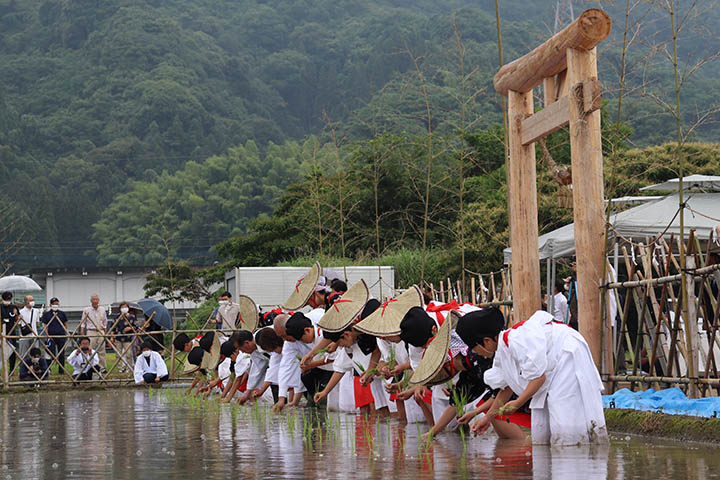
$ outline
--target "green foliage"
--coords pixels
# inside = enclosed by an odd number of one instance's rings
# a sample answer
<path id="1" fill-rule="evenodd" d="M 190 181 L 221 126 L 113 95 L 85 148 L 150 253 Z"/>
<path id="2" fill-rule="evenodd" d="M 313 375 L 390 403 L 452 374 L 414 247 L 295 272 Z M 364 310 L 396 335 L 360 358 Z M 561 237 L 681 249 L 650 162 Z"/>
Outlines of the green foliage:
<path id="1" fill-rule="evenodd" d="M 211 247 L 223 239 L 242 233 L 254 217 L 272 213 L 274 202 L 287 185 L 295 181 L 304 167 L 304 146 L 293 142 L 279 146 L 271 144 L 263 155 L 252 141 L 244 146 L 234 147 L 222 155 L 211 157 L 201 163 L 188 162 L 183 169 L 172 174 L 165 172 L 153 182 L 136 182 L 129 192 L 118 195 L 94 226 L 94 238 L 98 243 L 97 252 L 100 263 L 110 265 L 138 264 L 161 265 L 167 254 L 202 264 L 212 257 Z"/>
<path id="2" fill-rule="evenodd" d="M 170 263 L 157 268 L 155 271 L 147 276 L 145 285 L 143 286 L 146 297 L 153 297 L 159 294 L 161 303 L 176 301 L 180 302 L 184 301 L 201 302 L 211 295 L 211 293 L 203 280 L 198 274 L 198 272 L 185 263 Z"/>
<path id="3" fill-rule="evenodd" d="M 497 142 L 502 107 L 491 83 L 498 64 L 493 2 L 444 1 L 256 0 L 22 0 L 0 0 L 0 173 L 6 180 L 5 199 L 19 201 L 17 216 L 33 219 L 23 230 L 23 247 L 13 258 L 22 265 L 58 265 L 159 263 L 158 238 L 171 239 L 172 250 L 201 263 L 216 259 L 211 244 L 250 231 L 252 244 L 267 243 L 248 263 L 273 262 L 319 251 L 335 254 L 332 239 L 339 228 L 338 199 L 347 195 L 343 214 L 351 256 L 417 247 L 416 236 L 423 219 L 422 174 L 428 163 L 422 140 L 427 133 L 426 100 L 432 112 L 434 143 L 430 244 L 452 252 L 457 215 L 448 208 L 456 203 L 449 193 L 460 149 L 475 151 L 467 176 L 496 175 L 503 162 Z M 622 119 L 631 119 L 635 146 L 663 143 L 672 136 L 672 115 L 656 100 L 672 90 L 672 71 L 656 41 L 668 38 L 668 18 L 648 1 L 632 13 L 642 28 L 628 56 L 630 64 Z M 691 72 L 682 85 L 683 121 L 688 127 L 696 116 L 715 106 L 720 93 L 718 62 L 708 62 L 696 71 L 691 64 L 712 52 L 712 44 L 684 32 L 714 31 L 720 20 L 715 8 L 698 17 L 690 16 L 680 42 L 681 71 Z M 189 176 L 223 189 L 222 182 L 198 172 L 253 141 L 262 159 L 277 147 L 282 166 L 294 155 L 285 149 L 316 134 L 315 153 L 307 155 L 308 169 L 273 170 L 254 166 L 244 170 L 242 184 L 224 200 L 187 183 Z M 505 60 L 513 60 L 547 37 L 543 24 L 552 24 L 553 4 L 508 0 L 501 5 Z M 614 1 L 604 3 L 615 24 L 611 39 L 601 44 L 599 66 L 611 118 L 615 109 L 623 6 Z M 470 199 L 468 215 L 494 251 L 505 230 L 498 206 L 500 190 L 479 189 L 491 193 L 489 201 Z M 362 218 L 375 210 L 375 198 L 366 187 L 378 152 L 383 152 L 379 206 L 384 215 L 375 223 Z M 717 141 L 717 130 L 711 121 L 694 129 L 692 140 Z M 290 236 L 267 238 L 277 226 L 275 219 L 263 223 L 276 206 Z M 540 201 L 542 228 L 551 228 L 568 217 L 554 214 Z M 314 204 L 326 213 L 324 220 L 312 222 L 299 213 Z M 341 158 L 333 160 L 329 122 L 343 148 Z M 461 72 L 453 24 L 462 36 L 465 69 Z M 459 119 L 462 78 L 466 86 L 465 125 Z M 219 249 L 241 249 L 246 243 L 234 240 Z M 163 191 L 172 187 L 188 190 L 174 195 Z M 275 183 L 265 180 L 268 173 L 283 177 Z M 333 183 L 343 185 L 332 202 Z M 552 151 L 568 149 L 561 138 Z M 490 232 L 489 218 L 497 222 L 498 232 Z M 383 231 L 379 241 L 373 231 L 377 225 Z M 402 204 L 403 215 L 388 206 Z M 298 186 L 282 192 L 282 187 L 298 182 Z M 429 97 L 422 96 L 421 77 Z M 477 253 L 482 264 L 489 255 Z M 352 173 L 338 168 L 348 163 Z"/>

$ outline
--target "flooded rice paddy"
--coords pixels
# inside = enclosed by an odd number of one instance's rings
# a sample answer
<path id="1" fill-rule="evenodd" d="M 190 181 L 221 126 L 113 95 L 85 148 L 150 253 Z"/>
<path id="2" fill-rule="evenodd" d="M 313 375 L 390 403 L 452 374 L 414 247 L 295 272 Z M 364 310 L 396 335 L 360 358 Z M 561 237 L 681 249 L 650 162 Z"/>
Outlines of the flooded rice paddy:
<path id="1" fill-rule="evenodd" d="M 457 431 L 441 434 L 428 444 L 419 439 L 425 425 L 401 426 L 398 422 L 299 408 L 275 417 L 267 407 L 240 407 L 186 399 L 178 389 L 167 388 L 159 390 L 123 390 L 28 393 L 0 396 L 0 479 L 85 478 L 152 479 L 299 478 L 423 478 L 573 479 L 679 479 L 720 477 L 720 451 L 710 446 L 683 444 L 653 439 L 613 435 L 611 445 L 603 448 L 577 447 L 556 449 L 500 440 L 495 435 L 464 439 Z"/>

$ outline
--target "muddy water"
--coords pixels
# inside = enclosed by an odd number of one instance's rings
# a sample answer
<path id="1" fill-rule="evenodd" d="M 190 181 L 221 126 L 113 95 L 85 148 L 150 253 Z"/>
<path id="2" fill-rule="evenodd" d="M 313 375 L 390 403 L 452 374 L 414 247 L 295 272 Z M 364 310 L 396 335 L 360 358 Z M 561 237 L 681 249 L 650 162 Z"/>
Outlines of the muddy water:
<path id="1" fill-rule="evenodd" d="M 663 479 L 718 478 L 720 474 L 720 450 L 709 447 L 614 435 L 610 447 L 553 449 L 499 440 L 493 435 L 463 440 L 458 432 L 439 435 L 428 448 L 418 441 L 420 430 L 416 425 L 402 427 L 394 422 L 372 420 L 351 415 L 310 415 L 310 410 L 300 410 L 275 417 L 264 408 L 233 407 L 185 400 L 172 388 L 150 394 L 146 390 L 23 394 L 0 396 L 0 479 L 60 478 L 183 479 L 270 478 L 422 478 L 595 479 Z"/>

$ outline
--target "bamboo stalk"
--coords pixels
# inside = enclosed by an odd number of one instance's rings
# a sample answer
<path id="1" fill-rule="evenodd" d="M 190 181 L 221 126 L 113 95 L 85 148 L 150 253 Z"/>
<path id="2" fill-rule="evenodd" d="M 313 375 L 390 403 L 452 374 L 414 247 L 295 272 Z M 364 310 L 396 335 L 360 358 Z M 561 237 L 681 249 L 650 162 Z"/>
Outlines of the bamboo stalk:
<path id="1" fill-rule="evenodd" d="M 600 288 L 608 289 L 631 288 L 647 286 L 659 286 L 668 283 L 678 283 L 682 278 L 682 274 L 676 274 L 663 277 L 641 280 L 635 281 L 615 282 L 604 285 Z M 701 277 L 712 273 L 716 271 L 720 270 L 720 264 L 714 264 L 709 266 L 695 269 L 687 272 L 689 274 L 695 277 L 696 282 L 704 280 Z"/>

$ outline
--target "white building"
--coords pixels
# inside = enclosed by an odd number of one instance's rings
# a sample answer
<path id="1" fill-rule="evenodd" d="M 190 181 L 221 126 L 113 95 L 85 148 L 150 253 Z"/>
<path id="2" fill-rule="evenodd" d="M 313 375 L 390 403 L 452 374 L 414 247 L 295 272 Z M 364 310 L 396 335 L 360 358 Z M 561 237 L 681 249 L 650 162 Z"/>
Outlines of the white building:
<path id="1" fill-rule="evenodd" d="M 311 268 L 307 267 L 237 267 L 225 273 L 225 287 L 236 299 L 239 294 L 249 295 L 260 307 L 273 307 L 282 305 L 295 287 L 298 280 Z M 381 299 L 392 298 L 395 293 L 394 267 L 388 266 L 349 266 L 347 267 L 329 267 L 343 278 L 345 270 L 347 274 L 347 282 L 348 288 L 361 279 L 366 281 L 374 298 Z"/>

